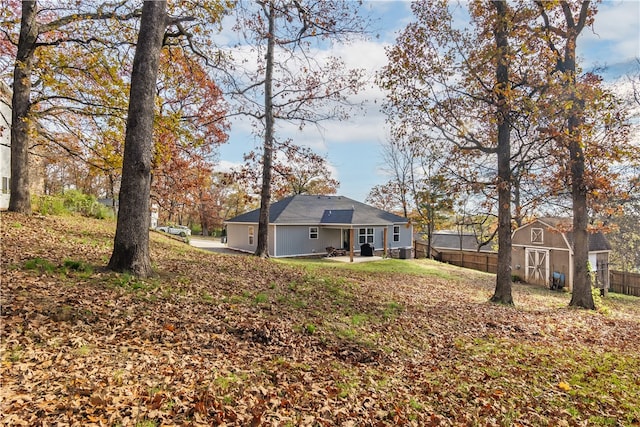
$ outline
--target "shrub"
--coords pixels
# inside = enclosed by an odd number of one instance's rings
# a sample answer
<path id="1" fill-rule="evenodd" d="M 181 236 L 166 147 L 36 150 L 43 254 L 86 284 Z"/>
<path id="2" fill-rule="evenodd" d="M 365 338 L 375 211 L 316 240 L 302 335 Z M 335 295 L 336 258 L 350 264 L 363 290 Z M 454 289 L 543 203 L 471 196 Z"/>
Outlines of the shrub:
<path id="1" fill-rule="evenodd" d="M 84 194 L 77 190 L 70 190 L 58 195 L 50 195 L 34 196 L 32 203 L 34 207 L 34 211 L 44 215 L 61 215 L 74 213 L 78 213 L 82 215 L 99 219 L 113 218 L 114 214 L 110 208 L 98 202 L 95 196 Z"/>
<path id="2" fill-rule="evenodd" d="M 36 196 L 33 201 L 34 211 L 39 213 L 43 215 L 61 215 L 67 212 L 67 211 L 64 205 L 64 201 L 59 197 L 47 195 L 41 196 Z"/>

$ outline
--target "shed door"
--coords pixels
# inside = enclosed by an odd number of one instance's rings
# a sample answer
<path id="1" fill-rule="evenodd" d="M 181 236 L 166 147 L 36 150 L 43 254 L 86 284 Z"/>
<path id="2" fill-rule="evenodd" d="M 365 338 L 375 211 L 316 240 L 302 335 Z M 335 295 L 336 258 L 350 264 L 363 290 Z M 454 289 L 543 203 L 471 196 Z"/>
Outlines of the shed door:
<path id="1" fill-rule="evenodd" d="M 526 282 L 531 283 L 547 286 L 548 285 L 549 269 L 549 250 L 532 249 L 526 248 Z"/>

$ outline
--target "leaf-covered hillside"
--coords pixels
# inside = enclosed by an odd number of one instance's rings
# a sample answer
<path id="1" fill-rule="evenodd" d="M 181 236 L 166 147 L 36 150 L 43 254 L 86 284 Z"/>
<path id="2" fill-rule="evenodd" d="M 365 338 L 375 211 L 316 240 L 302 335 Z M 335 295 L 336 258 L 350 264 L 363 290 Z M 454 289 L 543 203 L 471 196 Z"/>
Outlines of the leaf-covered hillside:
<path id="1" fill-rule="evenodd" d="M 566 309 L 569 296 L 525 285 L 514 285 L 515 308 L 490 304 L 493 276 L 422 260 L 389 260 L 350 265 L 323 260 L 264 260 L 249 256 L 212 254 L 152 232 L 152 259 L 157 276 L 146 280 L 102 270 L 111 253 L 115 223 L 75 217 L 32 217 L 2 213 L 1 366 L 0 425 L 157 426 L 186 425 L 290 426 L 479 425 L 638 425 L 640 421 L 640 299 L 613 295 L 601 303 L 599 312 Z"/>

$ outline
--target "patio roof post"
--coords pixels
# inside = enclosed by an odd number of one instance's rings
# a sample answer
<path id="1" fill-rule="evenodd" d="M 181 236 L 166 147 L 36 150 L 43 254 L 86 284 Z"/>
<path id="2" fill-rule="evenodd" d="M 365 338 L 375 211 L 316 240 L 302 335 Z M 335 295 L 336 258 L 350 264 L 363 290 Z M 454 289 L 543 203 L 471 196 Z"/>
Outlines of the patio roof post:
<path id="1" fill-rule="evenodd" d="M 349 247 L 350 262 L 353 262 L 354 260 L 354 237 L 355 235 L 354 230 L 352 227 L 350 230 L 350 249 Z"/>

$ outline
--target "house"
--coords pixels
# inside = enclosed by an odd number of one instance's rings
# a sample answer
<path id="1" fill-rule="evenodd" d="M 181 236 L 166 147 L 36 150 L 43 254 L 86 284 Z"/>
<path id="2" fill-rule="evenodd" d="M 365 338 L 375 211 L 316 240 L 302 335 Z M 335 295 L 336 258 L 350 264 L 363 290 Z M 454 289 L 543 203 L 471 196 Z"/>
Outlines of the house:
<path id="1" fill-rule="evenodd" d="M 574 258 L 572 224 L 572 220 L 568 218 L 540 218 L 515 230 L 512 235 L 512 273 L 528 283 L 538 284 L 552 288 L 560 288 L 567 287 L 570 291 L 573 286 L 573 262 Z M 595 285 L 603 289 L 609 289 L 609 275 L 608 266 L 611 247 L 605 237 L 600 231 L 589 235 L 589 257 L 590 267 L 595 274 L 596 281 Z"/>
<path id="2" fill-rule="evenodd" d="M 10 144 L 11 138 L 10 132 L 11 118 L 11 100 L 12 96 L 11 91 L 4 82 L 0 81 L 0 177 L 1 181 L 0 198 L 0 210 L 5 210 L 9 207 L 10 191 L 11 163 L 11 148 Z"/>
<path id="3" fill-rule="evenodd" d="M 341 248 L 352 254 L 360 252 L 362 245 L 368 244 L 380 253 L 387 249 L 396 250 L 411 248 L 413 232 L 411 223 L 405 218 L 341 196 L 294 195 L 272 204 L 270 208 L 268 249 L 271 257 L 290 257 L 326 254 L 328 247 Z M 257 243 L 259 208 L 225 221 L 228 248 L 254 253 Z"/>

